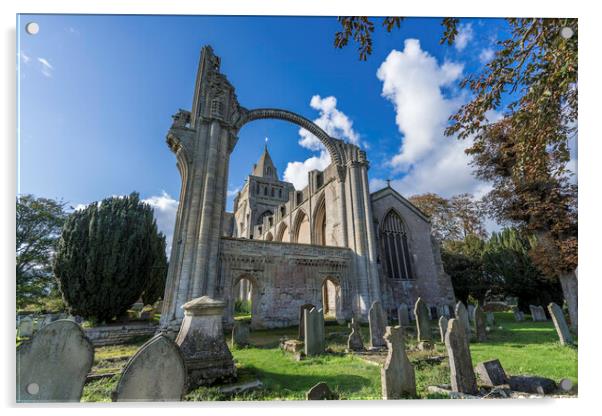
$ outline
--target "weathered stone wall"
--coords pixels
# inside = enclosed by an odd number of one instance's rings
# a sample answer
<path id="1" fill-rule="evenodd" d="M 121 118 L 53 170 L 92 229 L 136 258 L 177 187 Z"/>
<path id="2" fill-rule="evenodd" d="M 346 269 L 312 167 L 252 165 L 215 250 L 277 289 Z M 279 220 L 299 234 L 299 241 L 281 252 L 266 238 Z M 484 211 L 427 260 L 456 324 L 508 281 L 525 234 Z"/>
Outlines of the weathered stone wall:
<path id="1" fill-rule="evenodd" d="M 299 324 L 299 310 L 301 306 L 309 303 L 322 308 L 322 288 L 326 278 L 337 284 L 336 315 L 337 319 L 350 319 L 352 315 L 353 301 L 357 293 L 353 277 L 352 251 L 346 248 L 331 247 L 227 238 L 222 238 L 220 254 L 220 273 L 218 281 L 218 296 L 226 301 L 225 323 L 230 326 L 233 322 L 234 302 L 236 298 L 235 287 L 241 278 L 248 278 L 252 283 L 252 328 L 269 328 L 290 326 Z"/>
<path id="2" fill-rule="evenodd" d="M 431 226 L 427 218 L 410 203 L 393 190 L 387 187 L 371 195 L 372 204 L 374 212 L 374 225 L 379 253 L 379 271 L 381 283 L 383 307 L 387 310 L 396 310 L 400 303 L 414 305 L 418 297 L 422 298 L 429 308 L 434 306 L 439 310 L 445 305 L 453 306 L 455 302 L 455 297 L 450 277 L 444 272 L 440 257 L 437 241 L 431 238 Z M 403 220 L 407 235 L 414 275 L 414 280 L 391 279 L 385 276 L 382 264 L 383 254 L 378 243 L 380 235 L 380 227 L 384 218 L 392 208 Z"/>

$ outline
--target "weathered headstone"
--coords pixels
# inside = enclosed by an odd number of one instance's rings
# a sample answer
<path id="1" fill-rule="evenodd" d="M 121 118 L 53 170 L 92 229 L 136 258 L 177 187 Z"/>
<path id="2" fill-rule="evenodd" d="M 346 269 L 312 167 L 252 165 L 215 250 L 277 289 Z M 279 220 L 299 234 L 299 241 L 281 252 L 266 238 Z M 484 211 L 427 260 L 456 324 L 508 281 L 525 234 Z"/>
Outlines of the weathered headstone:
<path id="1" fill-rule="evenodd" d="M 398 306 L 397 312 L 398 316 L 398 322 L 400 326 L 409 326 L 410 324 L 410 317 L 409 310 L 407 304 L 403 303 Z"/>
<path id="2" fill-rule="evenodd" d="M 405 344 L 402 327 L 399 326 L 395 327 L 387 326 L 384 338 L 387 344 L 388 352 L 383 368 L 381 370 L 381 378 L 382 398 L 385 400 L 400 399 L 408 396 L 412 397 L 416 396 L 416 389 L 414 369 L 407 356 L 405 350 Z"/>
<path id="3" fill-rule="evenodd" d="M 330 389 L 325 382 L 320 382 L 311 388 L 306 394 L 306 400 L 337 400 L 338 398 Z"/>
<path id="4" fill-rule="evenodd" d="M 304 351 L 306 356 L 323 354 L 325 347 L 325 340 L 324 321 L 323 310 L 314 308 L 310 310 L 305 310 L 304 323 L 305 340 L 304 341 Z"/>
<path id="5" fill-rule="evenodd" d="M 557 332 L 561 345 L 571 345 L 573 341 L 569 328 L 567 324 L 562 310 L 557 304 L 552 302 L 548 306 L 548 310 L 549 312 Z"/>
<path id="6" fill-rule="evenodd" d="M 310 310 L 315 307 L 314 305 L 310 304 L 304 304 L 299 307 L 299 320 L 298 335 L 298 339 L 300 340 L 304 340 L 304 318 L 305 310 Z"/>
<path id="7" fill-rule="evenodd" d="M 540 394 L 549 394 L 555 392 L 557 388 L 556 383 L 551 379 L 535 376 L 510 376 L 508 384 L 512 390 L 522 392 Z"/>
<path id="8" fill-rule="evenodd" d="M 441 316 L 439 319 L 438 323 L 439 327 L 440 335 L 441 342 L 444 343 L 445 341 L 445 336 L 447 329 L 448 324 L 448 320 L 445 316 Z"/>
<path id="9" fill-rule="evenodd" d="M 232 330 L 232 340 L 231 338 L 232 345 L 241 346 L 245 346 L 249 344 L 250 327 L 248 323 L 239 321 L 235 321 Z"/>
<path id="10" fill-rule="evenodd" d="M 187 375 L 183 357 L 177 345 L 164 335 L 159 334 L 148 341 L 130 358 L 122 371 L 118 384 L 112 397 L 114 401 L 180 401 L 185 392 L 187 383 Z"/>
<path id="11" fill-rule="evenodd" d="M 188 373 L 189 388 L 193 389 L 199 386 L 211 384 L 217 381 L 228 382 L 236 377 L 236 370 L 231 353 L 225 340 L 222 327 L 222 320 L 225 302 L 206 296 L 191 300 L 182 306 L 185 311 L 185 315 L 175 342 L 179 347 L 185 361 Z"/>
<path id="12" fill-rule="evenodd" d="M 432 341 L 432 335 L 430 326 L 429 313 L 428 309 L 426 305 L 423 300 L 419 297 L 415 303 L 414 312 L 416 319 L 417 335 L 417 339 L 419 342 L 428 341 Z"/>
<path id="13" fill-rule="evenodd" d="M 83 330 L 74 322 L 66 320 L 60 320 L 52 323 L 39 330 L 32 339 L 26 341 L 17 347 L 17 361 L 16 369 L 17 375 L 16 398 L 17 402 L 79 402 L 87 375 L 93 365 L 94 350 L 92 345 L 85 335 Z"/>
<path id="14" fill-rule="evenodd" d="M 475 306 L 471 304 L 468 304 L 467 309 L 468 316 L 469 320 L 469 322 L 474 324 L 474 316 Z"/>
<path id="15" fill-rule="evenodd" d="M 495 359 L 489 361 L 478 363 L 475 370 L 479 378 L 484 385 L 492 387 L 509 383 L 508 382 L 508 378 L 499 360 Z"/>
<path id="16" fill-rule="evenodd" d="M 353 317 L 349 326 L 351 332 L 348 338 L 347 345 L 347 349 L 350 351 L 364 351 L 364 346 L 363 341 L 361 335 L 361 328 L 359 323 Z"/>
<path id="17" fill-rule="evenodd" d="M 485 314 L 482 309 L 481 305 L 477 305 L 474 312 L 474 319 L 475 331 L 476 337 L 479 342 L 483 342 L 487 340 L 486 327 L 486 321 Z"/>
<path id="18" fill-rule="evenodd" d="M 455 312 L 455 318 L 459 320 L 462 324 L 464 328 L 464 331 L 468 340 L 470 340 L 471 336 L 471 327 L 466 308 L 460 300 L 456 305 Z"/>
<path id="19" fill-rule="evenodd" d="M 384 338 L 385 329 L 386 323 L 386 319 L 380 303 L 379 301 L 374 301 L 369 311 L 369 320 L 370 340 L 370 344 L 372 348 L 376 348 L 383 347 L 386 345 Z"/>
<path id="20" fill-rule="evenodd" d="M 488 326 L 493 327 L 495 324 L 495 317 L 493 312 L 487 312 L 486 315 L 486 321 Z"/>
<path id="21" fill-rule="evenodd" d="M 25 316 L 19 320 L 18 331 L 18 336 L 21 337 L 31 337 L 33 334 L 33 319 L 29 316 Z"/>
<path id="22" fill-rule="evenodd" d="M 524 315 L 520 310 L 519 308 L 515 306 L 515 307 L 512 308 L 512 311 L 516 322 L 520 322 L 524 320 Z"/>
<path id="23" fill-rule="evenodd" d="M 464 325 L 457 319 L 451 319 L 448 324 L 448 328 L 445 337 L 445 343 L 449 358 L 449 362 L 452 391 L 470 394 L 477 394 L 476 378 L 473 369 L 471 356 L 468 339 L 464 330 Z"/>
<path id="24" fill-rule="evenodd" d="M 546 318 L 545 312 L 541 306 L 529 305 L 530 310 L 531 314 L 532 320 L 536 322 L 543 321 L 547 321 L 547 316 Z"/>

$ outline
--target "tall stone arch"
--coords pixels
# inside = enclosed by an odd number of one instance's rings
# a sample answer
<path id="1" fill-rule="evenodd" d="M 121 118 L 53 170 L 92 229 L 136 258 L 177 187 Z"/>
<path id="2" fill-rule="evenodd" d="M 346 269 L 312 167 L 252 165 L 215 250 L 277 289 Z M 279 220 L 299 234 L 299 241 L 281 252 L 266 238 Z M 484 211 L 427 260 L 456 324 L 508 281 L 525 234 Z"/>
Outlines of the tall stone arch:
<path id="1" fill-rule="evenodd" d="M 220 69 L 220 60 L 207 45 L 201 51 L 191 111 L 179 110 L 173 117 L 173 123 L 167 135 L 167 144 L 175 155 L 182 180 L 179 206 L 175 225 L 161 320 L 161 331 L 172 333 L 178 330 L 183 317 L 182 305 L 190 300 L 204 295 L 217 296 L 221 235 L 226 197 L 230 156 L 238 140 L 238 132 L 246 123 L 261 119 L 277 119 L 294 123 L 314 134 L 325 146 L 338 175 L 337 188 L 337 201 L 342 227 L 342 246 L 350 248 L 355 254 L 355 276 L 357 289 L 353 304 L 354 312 L 365 319 L 371 302 L 380 298 L 380 292 L 376 256 L 374 232 L 371 222 L 372 214 L 367 174 L 368 164 L 365 153 L 357 146 L 332 137 L 310 120 L 290 111 L 270 108 L 247 110 L 239 104 L 234 88 Z"/>

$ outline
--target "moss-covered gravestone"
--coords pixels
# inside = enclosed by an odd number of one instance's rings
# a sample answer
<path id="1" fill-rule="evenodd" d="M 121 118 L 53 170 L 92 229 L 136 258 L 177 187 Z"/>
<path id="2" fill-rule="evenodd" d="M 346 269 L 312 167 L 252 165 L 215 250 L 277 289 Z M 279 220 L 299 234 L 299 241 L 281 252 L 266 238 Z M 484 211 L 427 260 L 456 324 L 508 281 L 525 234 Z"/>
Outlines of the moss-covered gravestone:
<path id="1" fill-rule="evenodd" d="M 470 394 L 477 394 L 477 389 L 476 378 L 473 370 L 469 342 L 465 332 L 463 324 L 457 319 L 451 319 L 448 324 L 448 328 L 445 337 L 446 348 L 448 353 L 450 370 L 450 375 L 452 391 Z"/>
<path id="2" fill-rule="evenodd" d="M 560 343 L 563 345 L 569 345 L 573 344 L 573 339 L 566 321 L 562 309 L 555 303 L 553 302 L 548 305 L 548 309 L 558 335 Z"/>
<path id="3" fill-rule="evenodd" d="M 382 396 L 383 400 L 400 399 L 406 397 L 416 397 L 416 391 L 415 376 L 414 369 L 405 353 L 405 343 L 403 333 L 403 329 L 399 326 L 395 327 L 387 326 L 384 338 L 387 344 L 388 352 L 387 357 L 381 372 L 381 380 Z"/>
<path id="4" fill-rule="evenodd" d="M 428 309 L 426 305 L 423 300 L 419 297 L 416 302 L 414 312 L 416 320 L 417 334 L 417 338 L 419 342 L 432 341 L 432 336 L 430 324 L 429 313 Z"/>

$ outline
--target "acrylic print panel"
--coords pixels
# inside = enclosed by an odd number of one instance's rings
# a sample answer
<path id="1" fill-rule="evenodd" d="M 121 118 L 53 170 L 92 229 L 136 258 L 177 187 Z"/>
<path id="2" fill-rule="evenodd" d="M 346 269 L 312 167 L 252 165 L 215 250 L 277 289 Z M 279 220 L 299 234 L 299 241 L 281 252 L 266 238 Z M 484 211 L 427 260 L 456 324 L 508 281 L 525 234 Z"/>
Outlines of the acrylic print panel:
<path id="1" fill-rule="evenodd" d="M 18 15 L 17 378 L 17 402 L 265 400 L 341 400 L 356 399 L 574 397 L 577 393 L 576 225 L 577 23 L 575 19 L 383 18 L 188 16 Z M 373 22 L 370 42 L 357 42 L 356 31 Z"/>

